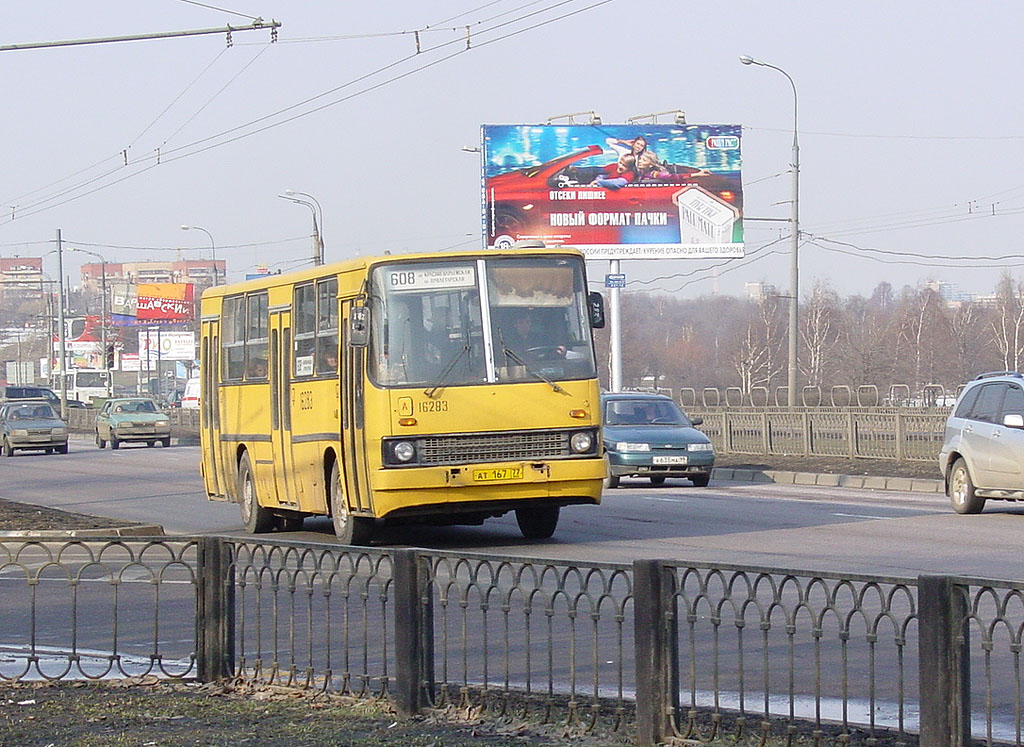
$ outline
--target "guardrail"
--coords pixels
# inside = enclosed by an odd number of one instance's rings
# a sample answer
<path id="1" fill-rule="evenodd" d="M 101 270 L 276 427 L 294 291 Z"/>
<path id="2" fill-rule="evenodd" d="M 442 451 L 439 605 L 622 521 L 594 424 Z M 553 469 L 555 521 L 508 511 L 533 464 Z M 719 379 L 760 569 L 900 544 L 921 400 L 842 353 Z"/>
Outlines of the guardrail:
<path id="1" fill-rule="evenodd" d="M 527 713 L 585 728 L 605 727 L 634 733 L 637 744 L 654 744 L 676 736 L 704 742 L 726 735 L 792 736 L 810 724 L 816 745 L 920 744 L 935 747 L 969 744 L 972 721 L 986 744 L 1021 743 L 1021 632 L 1024 619 L 1024 583 L 953 577 L 895 577 L 658 560 L 615 563 L 577 563 L 516 557 L 210 537 L 155 538 L 0 539 L 0 602 L 5 610 L 0 678 L 10 681 L 120 678 L 146 674 L 204 681 L 236 676 L 369 698 L 390 697 L 405 716 L 431 706 L 457 705 L 503 716 Z"/>
<path id="2" fill-rule="evenodd" d="M 907 408 L 851 409 L 847 410 L 833 409 L 752 408 L 740 410 L 720 410 L 689 408 L 688 415 L 705 419 L 700 429 L 708 435 L 718 453 L 865 458 L 922 461 L 936 461 L 943 441 L 947 410 L 921 411 Z"/>

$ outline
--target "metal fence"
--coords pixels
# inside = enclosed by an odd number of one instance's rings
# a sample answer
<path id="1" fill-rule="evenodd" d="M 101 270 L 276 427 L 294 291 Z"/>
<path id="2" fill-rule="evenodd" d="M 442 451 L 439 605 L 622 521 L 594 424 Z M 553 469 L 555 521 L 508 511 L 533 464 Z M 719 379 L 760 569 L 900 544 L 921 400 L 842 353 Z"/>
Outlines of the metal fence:
<path id="1" fill-rule="evenodd" d="M 207 681 L 234 675 L 369 698 L 391 698 L 404 715 L 432 706 L 464 706 L 497 716 L 528 714 L 583 729 L 616 728 L 648 745 L 676 736 L 701 741 L 739 735 L 791 738 L 801 732 L 820 745 L 957 745 L 970 743 L 970 732 L 986 744 L 1022 744 L 1022 684 L 1020 655 L 1024 628 L 1024 584 L 954 577 L 890 577 L 656 560 L 627 564 L 574 562 L 516 557 L 206 537 L 0 541 L 0 607 L 3 611 L 0 675 L 5 680 L 109 679 L 147 674 Z"/>
<path id="2" fill-rule="evenodd" d="M 816 409 L 756 408 L 721 410 L 690 408 L 687 414 L 705 419 L 700 429 L 708 435 L 718 453 L 865 458 L 922 461 L 936 461 L 942 443 L 948 411 L 936 408 L 931 410 L 888 408 L 858 409 L 823 408 Z"/>

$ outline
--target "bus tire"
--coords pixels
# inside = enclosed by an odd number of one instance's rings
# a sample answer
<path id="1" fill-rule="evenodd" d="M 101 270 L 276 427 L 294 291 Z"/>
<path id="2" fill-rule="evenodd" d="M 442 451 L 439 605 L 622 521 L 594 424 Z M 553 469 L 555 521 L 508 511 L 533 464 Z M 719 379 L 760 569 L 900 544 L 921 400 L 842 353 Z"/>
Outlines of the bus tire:
<path id="1" fill-rule="evenodd" d="M 340 481 L 340 471 L 336 460 L 332 467 L 330 482 L 330 507 L 335 533 L 341 544 L 362 546 L 369 544 L 372 536 L 373 526 L 373 520 L 363 517 L 354 516 L 349 510 L 346 497 Z"/>
<path id="2" fill-rule="evenodd" d="M 526 539 L 546 539 L 551 537 L 556 529 L 559 518 L 560 508 L 556 507 L 545 507 L 516 509 L 516 519 L 521 532 Z"/>
<path id="3" fill-rule="evenodd" d="M 247 452 L 242 455 L 239 466 L 238 481 L 238 490 L 240 498 L 241 517 L 246 531 L 252 534 L 266 533 L 272 530 L 275 524 L 273 515 L 265 508 L 259 504 L 254 477 L 249 456 Z"/>

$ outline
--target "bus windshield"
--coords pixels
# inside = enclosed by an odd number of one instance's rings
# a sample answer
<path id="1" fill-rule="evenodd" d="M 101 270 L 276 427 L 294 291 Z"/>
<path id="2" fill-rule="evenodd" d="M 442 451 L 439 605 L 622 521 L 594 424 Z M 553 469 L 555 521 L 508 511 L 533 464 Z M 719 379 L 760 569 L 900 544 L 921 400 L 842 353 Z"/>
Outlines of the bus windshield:
<path id="1" fill-rule="evenodd" d="M 576 257 L 527 256 L 464 260 L 397 263 L 378 266 L 371 275 L 371 310 L 370 375 L 381 386 L 444 386 L 502 381 L 563 380 L 590 378 L 596 376 L 582 261 Z"/>

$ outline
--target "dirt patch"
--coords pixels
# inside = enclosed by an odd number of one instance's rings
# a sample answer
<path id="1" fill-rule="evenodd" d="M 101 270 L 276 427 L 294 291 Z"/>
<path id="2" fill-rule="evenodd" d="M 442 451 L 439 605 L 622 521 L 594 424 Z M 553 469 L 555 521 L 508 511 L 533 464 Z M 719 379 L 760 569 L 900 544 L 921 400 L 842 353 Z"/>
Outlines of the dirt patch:
<path id="1" fill-rule="evenodd" d="M 597 734 L 555 725 L 498 718 L 483 718 L 469 712 L 439 711 L 407 720 L 398 718 L 387 700 L 367 700 L 243 682 L 209 685 L 164 682 L 149 677 L 106 683 L 29 684 L 0 686 L 0 743 L 30 746 L 63 745 L 116 747 L 146 745 L 169 747 L 192 745 L 264 745 L 275 747 L 346 745 L 365 747 L 399 744 L 414 747 L 520 746 L 526 744 L 620 746 L 630 744 L 631 729 L 622 734 Z"/>

